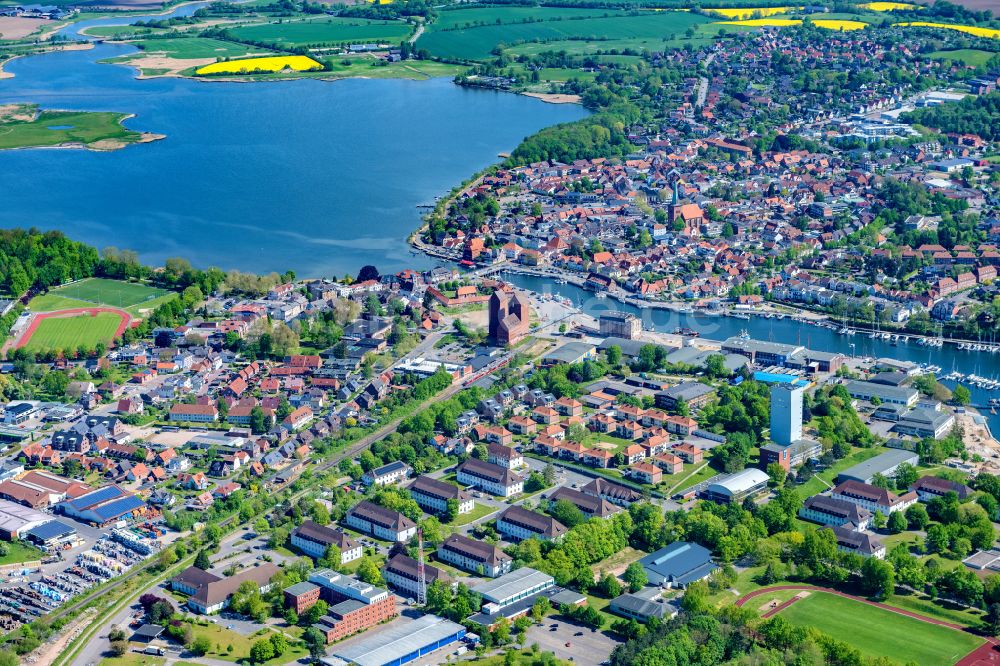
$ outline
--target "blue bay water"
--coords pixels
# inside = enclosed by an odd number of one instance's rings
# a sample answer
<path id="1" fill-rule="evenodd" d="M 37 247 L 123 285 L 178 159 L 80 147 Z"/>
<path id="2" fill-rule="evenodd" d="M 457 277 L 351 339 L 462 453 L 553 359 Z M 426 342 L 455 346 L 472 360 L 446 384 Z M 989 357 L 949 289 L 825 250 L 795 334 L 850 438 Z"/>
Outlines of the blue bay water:
<path id="1" fill-rule="evenodd" d="M 95 62 L 134 51 L 131 46 L 99 44 L 93 50 L 59 52 L 18 59 L 4 66 L 15 78 L 0 80 L 0 103 L 29 102 L 51 109 L 119 111 L 136 115 L 125 123 L 132 129 L 167 135 L 167 139 L 111 152 L 39 149 L 0 152 L 0 227 L 25 226 L 62 230 L 72 237 L 99 247 L 112 246 L 137 250 L 145 262 L 156 263 L 170 256 L 184 256 L 198 266 L 261 271 L 294 269 L 300 276 L 342 275 L 372 263 L 384 272 L 431 265 L 430 258 L 412 255 L 404 239 L 421 223 L 418 205 L 430 203 L 539 129 L 585 116 L 586 111 L 577 105 L 551 105 L 524 96 L 458 87 L 447 78 L 426 81 L 351 79 L 331 82 L 311 80 L 240 83 L 206 82 L 173 78 L 136 80 L 134 69 Z"/>

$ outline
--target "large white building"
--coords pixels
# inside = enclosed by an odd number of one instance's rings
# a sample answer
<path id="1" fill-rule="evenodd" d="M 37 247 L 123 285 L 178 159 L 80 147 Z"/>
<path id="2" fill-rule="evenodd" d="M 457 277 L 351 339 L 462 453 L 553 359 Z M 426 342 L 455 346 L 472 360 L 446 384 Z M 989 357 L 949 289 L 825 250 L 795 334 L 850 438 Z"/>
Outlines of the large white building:
<path id="1" fill-rule="evenodd" d="M 509 497 L 523 492 L 524 478 L 506 468 L 471 457 L 458 467 L 457 476 L 458 483 L 479 488 L 491 494 L 503 497 Z"/>
<path id="2" fill-rule="evenodd" d="M 391 541 L 404 542 L 415 536 L 417 529 L 416 524 L 401 513 L 385 508 L 366 500 L 360 502 L 349 510 L 346 517 L 346 522 L 350 527 L 382 539 Z"/>
<path id="3" fill-rule="evenodd" d="M 868 528 L 872 515 L 870 511 L 854 503 L 821 495 L 816 495 L 806 499 L 799 513 L 799 518 L 820 524 L 839 527 L 849 524 L 858 530 L 864 530 Z"/>
<path id="4" fill-rule="evenodd" d="M 788 445 L 802 438 L 803 395 L 804 391 L 803 387 L 790 384 L 773 384 L 770 390 L 770 439 L 779 444 Z"/>
<path id="5" fill-rule="evenodd" d="M 316 559 L 324 557 L 331 546 L 336 547 L 340 552 L 340 561 L 342 565 L 361 558 L 363 553 L 361 545 L 350 538 L 344 532 L 318 524 L 310 520 L 308 520 L 291 532 L 290 539 L 292 546 Z"/>
<path id="6" fill-rule="evenodd" d="M 898 496 L 882 488 L 848 479 L 832 490 L 831 498 L 850 502 L 866 509 L 871 512 L 881 512 L 885 517 L 896 511 L 903 511 L 918 501 L 917 493 L 911 491 Z"/>
<path id="7" fill-rule="evenodd" d="M 552 541 L 561 539 L 566 534 L 567 528 L 559 522 L 549 516 L 527 510 L 520 506 L 512 505 L 504 511 L 496 521 L 496 530 L 510 541 L 519 541 L 530 538 L 534 538 L 544 541 Z"/>
<path id="8" fill-rule="evenodd" d="M 414 480 L 408 488 L 412 498 L 427 512 L 442 513 L 447 510 L 447 504 L 449 500 L 454 500 L 458 506 L 458 513 L 462 514 L 470 512 L 474 509 L 475 503 L 471 494 L 453 484 L 435 479 L 425 475 L 421 475 Z"/>
<path id="9" fill-rule="evenodd" d="M 463 570 L 476 573 L 493 578 L 509 572 L 512 565 L 512 558 L 505 553 L 495 545 L 475 540 L 459 534 L 452 534 L 440 545 L 437 552 L 438 558 Z"/>
<path id="10" fill-rule="evenodd" d="M 384 486 L 398 483 L 409 477 L 412 470 L 409 465 L 401 461 L 394 461 L 380 467 L 372 469 L 362 476 L 362 481 L 367 485 Z"/>

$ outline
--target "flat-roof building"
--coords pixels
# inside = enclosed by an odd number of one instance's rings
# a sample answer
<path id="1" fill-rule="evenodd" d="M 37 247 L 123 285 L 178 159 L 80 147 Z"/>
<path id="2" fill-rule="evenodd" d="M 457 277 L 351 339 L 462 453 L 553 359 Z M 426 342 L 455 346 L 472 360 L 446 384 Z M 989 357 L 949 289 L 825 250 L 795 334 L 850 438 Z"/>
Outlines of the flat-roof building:
<path id="1" fill-rule="evenodd" d="M 897 387 L 863 381 L 848 381 L 844 385 L 851 397 L 857 399 L 871 402 L 873 398 L 877 398 L 881 403 L 907 406 L 912 407 L 917 401 L 920 393 L 915 389 L 908 387 Z"/>
<path id="2" fill-rule="evenodd" d="M 401 666 L 463 638 L 466 633 L 465 627 L 435 615 L 428 614 L 411 621 L 401 619 L 382 629 L 375 634 L 332 651 L 335 659 L 325 658 L 320 661 L 331 666 L 345 663 L 360 666 Z"/>
<path id="3" fill-rule="evenodd" d="M 529 567 L 522 567 L 493 580 L 484 582 L 474 586 L 472 590 L 481 596 L 485 605 L 493 604 L 501 608 L 554 586 L 554 577 Z"/>
<path id="4" fill-rule="evenodd" d="M 914 466 L 919 465 L 919 455 L 913 452 L 899 449 L 892 449 L 853 466 L 839 473 L 837 477 L 837 482 L 850 481 L 858 481 L 869 485 L 877 474 L 887 478 L 893 478 L 899 466 L 905 463 Z"/>
<path id="5" fill-rule="evenodd" d="M 0 537 L 9 540 L 16 540 L 21 538 L 32 530 L 40 527 L 50 522 L 54 522 L 52 516 L 23 505 L 0 498 Z"/>
<path id="6" fill-rule="evenodd" d="M 602 336 L 607 336 L 618 337 L 630 340 L 634 339 L 639 336 L 642 330 L 642 325 L 640 319 L 634 314 L 623 312 L 611 312 L 600 315 L 599 320 L 599 331 Z"/>

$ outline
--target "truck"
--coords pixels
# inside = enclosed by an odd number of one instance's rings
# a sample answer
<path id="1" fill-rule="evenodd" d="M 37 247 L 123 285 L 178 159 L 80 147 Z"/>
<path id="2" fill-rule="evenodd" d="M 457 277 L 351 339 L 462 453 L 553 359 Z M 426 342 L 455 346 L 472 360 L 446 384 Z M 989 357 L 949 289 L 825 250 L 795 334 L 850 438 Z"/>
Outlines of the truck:
<path id="1" fill-rule="evenodd" d="M 165 653 L 163 647 L 153 646 L 149 646 L 144 649 L 143 653 L 147 655 L 164 656 Z"/>

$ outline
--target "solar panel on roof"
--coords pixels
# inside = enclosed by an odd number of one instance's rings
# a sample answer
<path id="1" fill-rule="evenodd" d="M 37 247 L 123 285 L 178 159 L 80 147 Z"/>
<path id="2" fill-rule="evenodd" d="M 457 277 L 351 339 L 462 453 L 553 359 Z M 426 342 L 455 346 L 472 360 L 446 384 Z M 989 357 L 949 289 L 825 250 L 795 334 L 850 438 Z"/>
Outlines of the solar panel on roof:
<path id="1" fill-rule="evenodd" d="M 125 492 L 116 486 L 107 486 L 69 501 L 66 503 L 74 509 L 80 511 L 101 503 L 121 496 Z"/>
<path id="2" fill-rule="evenodd" d="M 142 506 L 144 502 L 136 496 L 129 496 L 109 503 L 99 507 L 94 510 L 95 514 L 103 520 L 109 520 L 120 516 Z"/>
<path id="3" fill-rule="evenodd" d="M 33 537 L 41 541 L 45 541 L 73 534 L 76 530 L 69 526 L 57 521 L 50 521 L 27 531 L 26 536 Z"/>

